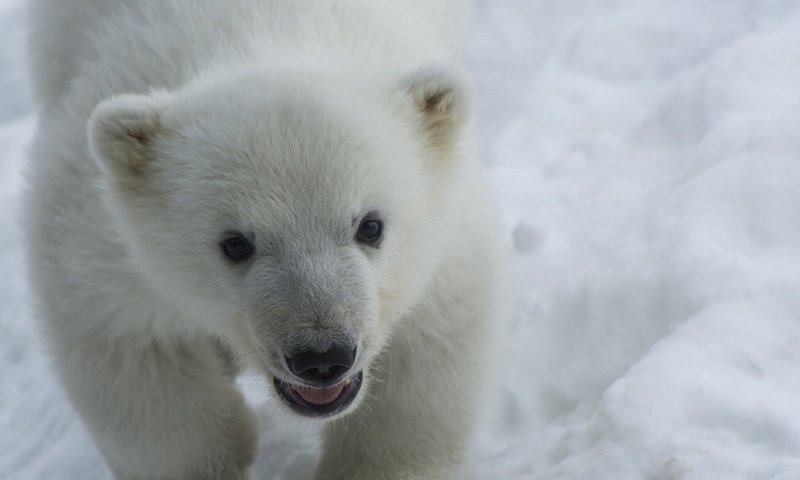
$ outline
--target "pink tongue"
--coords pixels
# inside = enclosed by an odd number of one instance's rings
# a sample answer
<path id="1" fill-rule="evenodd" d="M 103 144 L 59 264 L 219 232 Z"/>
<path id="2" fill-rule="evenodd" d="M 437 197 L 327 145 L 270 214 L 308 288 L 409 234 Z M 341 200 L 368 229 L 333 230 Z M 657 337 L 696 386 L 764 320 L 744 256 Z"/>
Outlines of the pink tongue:
<path id="1" fill-rule="evenodd" d="M 327 404 L 335 400 L 339 397 L 347 382 L 343 382 L 328 388 L 320 389 L 304 386 L 292 386 L 292 390 L 305 401 L 312 404 L 319 405 Z"/>

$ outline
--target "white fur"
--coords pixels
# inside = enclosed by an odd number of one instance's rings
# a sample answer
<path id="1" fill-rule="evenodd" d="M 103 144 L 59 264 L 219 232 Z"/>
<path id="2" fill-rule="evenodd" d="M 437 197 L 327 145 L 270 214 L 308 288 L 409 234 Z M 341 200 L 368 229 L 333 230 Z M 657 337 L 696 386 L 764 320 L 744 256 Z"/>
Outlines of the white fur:
<path id="1" fill-rule="evenodd" d="M 32 7 L 31 49 L 35 82 L 42 112 L 30 170 L 27 208 L 30 273 L 57 371 L 69 395 L 117 478 L 245 478 L 255 450 L 257 426 L 230 378 L 231 361 L 261 370 L 267 378 L 285 378 L 280 354 L 297 342 L 323 347 L 342 337 L 359 342 L 355 371 L 365 371 L 365 384 L 356 402 L 327 431 L 316 479 L 458 479 L 464 451 L 483 380 L 491 326 L 498 313 L 498 229 L 472 150 L 469 125 L 471 93 L 458 67 L 462 59 L 465 7 L 461 1 L 322 0 L 310 2 L 283 0 L 184 1 L 34 0 Z M 245 265 L 231 265 L 218 250 L 222 234 L 235 230 L 253 234 L 257 254 Z M 353 224 L 367 212 L 378 211 L 386 222 L 385 238 L 378 249 L 353 242 Z"/>

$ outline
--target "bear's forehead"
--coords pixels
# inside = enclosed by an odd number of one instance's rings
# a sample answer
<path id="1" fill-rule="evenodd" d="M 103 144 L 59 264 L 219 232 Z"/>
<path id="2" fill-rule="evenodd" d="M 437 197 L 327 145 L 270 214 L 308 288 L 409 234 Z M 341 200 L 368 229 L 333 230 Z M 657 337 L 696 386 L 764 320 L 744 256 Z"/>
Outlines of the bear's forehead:
<path id="1" fill-rule="evenodd" d="M 192 152 L 185 156 L 180 188 L 192 188 L 190 200 L 218 210 L 224 215 L 235 215 L 238 224 L 276 228 L 288 233 L 294 230 L 306 232 L 316 228 L 329 232 L 349 229 L 353 217 L 372 209 L 385 209 L 394 191 L 411 182 L 405 182 L 391 172 L 392 158 L 387 158 L 354 140 L 344 138 L 341 133 L 333 132 L 326 136 L 319 130 L 301 133 L 285 130 L 245 141 L 224 137 L 221 142 L 209 137 L 191 143 Z"/>
<path id="2" fill-rule="evenodd" d="M 317 101 L 303 101 L 297 98 L 276 100 L 268 97 L 250 102 L 224 103 L 219 105 L 209 104 L 181 114 L 174 120 L 176 136 L 175 155 L 188 154 L 214 175 L 220 174 L 219 169 L 228 170 L 235 174 L 240 171 L 272 178 L 283 178 L 290 183 L 293 178 L 303 177 L 302 182 L 307 183 L 309 179 L 304 177 L 345 178 L 357 177 L 380 168 L 382 159 L 397 155 L 397 141 L 391 141 L 386 134 L 376 132 L 373 122 L 364 121 L 355 110 L 343 112 Z"/>
<path id="3" fill-rule="evenodd" d="M 359 101 L 348 102 L 302 85 L 281 85 L 276 87 L 263 83 L 248 81 L 243 85 L 221 85 L 214 91 L 182 96 L 169 114 L 173 135 L 165 147 L 181 177 L 179 188 L 192 188 L 193 200 L 225 212 L 234 212 L 246 223 L 286 223 L 285 229 L 300 221 L 322 226 L 327 221 L 342 225 L 351 221 L 350 216 L 364 213 L 364 209 L 379 209 L 402 203 L 402 198 L 412 195 L 425 181 L 413 139 L 391 115 L 359 106 Z"/>
<path id="4" fill-rule="evenodd" d="M 307 134 L 276 135 L 274 131 L 252 141 L 236 142 L 227 137 L 227 145 L 221 146 L 212 142 L 208 145 L 195 145 L 197 152 L 190 154 L 192 175 L 199 185 L 213 186 L 215 190 L 220 190 L 240 193 L 247 192 L 271 199 L 311 200 L 315 198 L 325 198 L 328 203 L 346 199 L 347 194 L 354 195 L 373 184 L 380 183 L 385 175 L 385 159 L 377 152 L 333 138 L 323 138 Z"/>

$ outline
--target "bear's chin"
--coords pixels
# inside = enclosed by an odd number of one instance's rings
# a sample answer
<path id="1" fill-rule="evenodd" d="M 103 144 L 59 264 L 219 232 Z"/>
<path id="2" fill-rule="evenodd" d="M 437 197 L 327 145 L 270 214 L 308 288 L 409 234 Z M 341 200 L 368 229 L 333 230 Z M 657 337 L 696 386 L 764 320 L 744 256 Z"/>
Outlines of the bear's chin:
<path id="1" fill-rule="evenodd" d="M 363 383 L 363 370 L 332 386 L 323 388 L 317 388 L 289 383 L 274 376 L 273 385 L 281 400 L 295 413 L 306 417 L 317 418 L 323 418 L 332 417 L 346 412 L 357 398 Z"/>

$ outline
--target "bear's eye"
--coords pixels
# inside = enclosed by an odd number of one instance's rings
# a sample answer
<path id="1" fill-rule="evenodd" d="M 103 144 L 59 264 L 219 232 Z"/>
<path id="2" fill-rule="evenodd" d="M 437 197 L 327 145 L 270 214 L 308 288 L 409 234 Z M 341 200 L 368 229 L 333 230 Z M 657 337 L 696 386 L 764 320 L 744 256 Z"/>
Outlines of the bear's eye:
<path id="1" fill-rule="evenodd" d="M 376 213 L 373 212 L 366 215 L 360 222 L 356 235 L 356 240 L 361 243 L 378 249 L 383 233 L 383 223 L 381 219 L 377 217 Z"/>
<path id="2" fill-rule="evenodd" d="M 251 241 L 242 234 L 237 232 L 233 232 L 228 234 L 227 238 L 220 243 L 220 248 L 226 257 L 233 262 L 242 262 L 251 256 L 254 252 L 254 247 Z"/>

